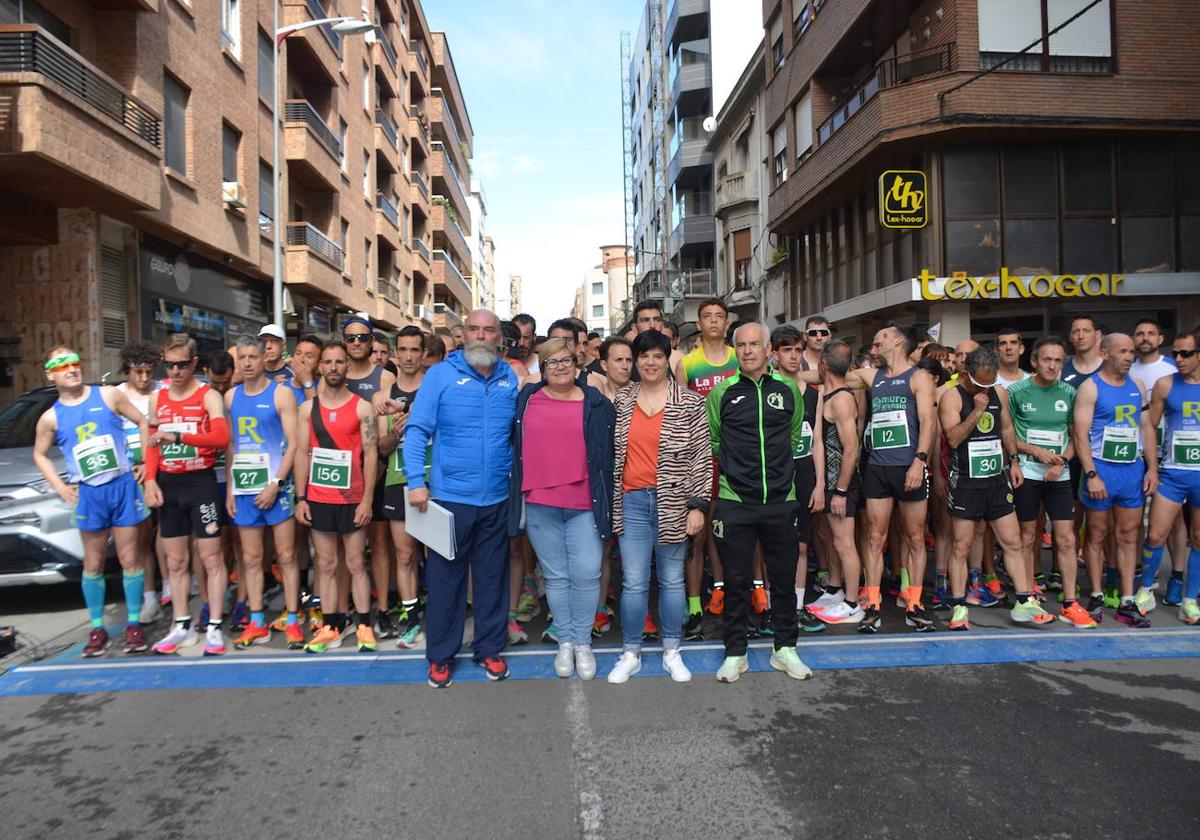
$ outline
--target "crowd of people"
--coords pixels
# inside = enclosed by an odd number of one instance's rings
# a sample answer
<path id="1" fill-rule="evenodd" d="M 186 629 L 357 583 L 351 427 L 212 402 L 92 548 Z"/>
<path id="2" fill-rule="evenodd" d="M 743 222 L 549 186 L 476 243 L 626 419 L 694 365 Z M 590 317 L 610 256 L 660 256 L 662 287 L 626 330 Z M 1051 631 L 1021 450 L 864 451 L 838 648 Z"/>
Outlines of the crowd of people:
<path id="1" fill-rule="evenodd" d="M 387 336 L 361 316 L 346 320 L 336 338 L 303 335 L 292 348 L 274 324 L 201 362 L 194 339 L 184 334 L 124 348 L 122 385 L 87 385 L 75 350 L 56 346 L 44 364 L 59 399 L 38 421 L 34 459 L 53 489 L 74 508 L 85 551 L 82 589 L 92 626 L 82 655 L 102 656 L 112 644 L 104 625 L 105 565 L 110 536 L 120 564 L 126 608 L 124 651 L 171 655 L 202 640 L 205 656 L 267 643 L 280 632 L 288 649 L 320 654 L 351 640 L 359 651 L 376 651 L 382 639 L 404 648 L 425 647 L 430 686 L 449 687 L 470 613 L 472 658 L 493 681 L 508 677 L 505 647 L 524 643 L 545 596 L 557 675 L 594 679 L 598 668 L 592 646 L 619 616 L 622 651 L 606 680 L 619 685 L 641 669 L 644 642 L 660 638 L 663 670 L 676 682 L 691 680 L 683 645 L 719 622 L 726 655 L 715 679 L 732 684 L 746 671 L 748 638 L 772 638 L 771 666 L 798 680 L 811 675 L 796 646 L 800 635 L 847 623 L 868 634 L 882 630 L 884 597 L 894 598 L 909 629 L 924 631 L 971 629 L 972 610 L 1005 608 L 1016 626 L 1095 628 L 1109 609 L 1119 624 L 1145 629 L 1160 597 L 1187 625 L 1200 622 L 1200 332 L 1180 332 L 1169 345 L 1155 321 L 1141 320 L 1132 336 L 1107 330 L 1086 314 L 1073 319 L 1067 339 L 1046 335 L 1027 343 L 1018 330 L 1001 329 L 992 342 L 943 346 L 908 326 L 888 324 L 862 349 L 835 338 L 825 317 L 809 317 L 803 328 L 732 322 L 725 302 L 701 301 L 693 334 L 684 339 L 654 301 L 638 303 L 628 333 L 601 339 L 575 318 L 559 319 L 541 336 L 529 314 L 504 321 L 481 309 L 445 337 L 409 327 Z M 431 500 L 453 513 L 454 557 L 424 547 L 405 531 L 406 510 L 426 511 Z M 172 613 L 168 630 L 151 645 L 145 630 L 161 609 Z M 65 480 L 50 457 L 56 443 L 67 461 Z M 281 593 L 283 609 L 270 618 L 266 604 Z M 650 607 L 652 575 L 657 581 L 657 622 Z M 1172 566 L 1159 584 L 1164 549 Z"/>

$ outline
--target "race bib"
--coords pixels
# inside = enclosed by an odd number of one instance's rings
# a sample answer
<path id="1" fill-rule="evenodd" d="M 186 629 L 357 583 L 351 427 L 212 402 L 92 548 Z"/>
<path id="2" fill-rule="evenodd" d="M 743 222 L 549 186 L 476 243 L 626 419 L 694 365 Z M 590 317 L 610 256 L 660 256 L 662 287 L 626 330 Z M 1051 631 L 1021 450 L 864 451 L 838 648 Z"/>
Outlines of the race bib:
<path id="1" fill-rule="evenodd" d="M 991 478 L 1000 475 L 1003 461 L 1001 443 L 998 439 L 988 441 L 968 441 L 968 474 L 970 479 L 984 479 Z"/>
<path id="2" fill-rule="evenodd" d="M 872 415 L 871 432 L 871 438 L 872 448 L 877 450 L 903 448 L 910 446 L 909 432 L 907 422 L 906 412 L 902 410 L 880 412 Z"/>
<path id="3" fill-rule="evenodd" d="M 165 443 L 160 445 L 161 456 L 163 461 L 187 461 L 197 458 L 197 450 L 195 446 L 184 444 Z M 180 422 L 178 423 L 163 423 L 158 426 L 159 430 L 166 432 L 179 432 L 185 434 L 195 434 L 197 430 L 196 424 L 192 422 Z"/>
<path id="4" fill-rule="evenodd" d="M 267 488 L 270 481 L 269 468 L 269 454 L 263 453 L 248 452 L 235 454 L 231 468 L 234 495 L 256 495 Z"/>
<path id="5" fill-rule="evenodd" d="M 1176 431 L 1172 436 L 1172 460 L 1173 464 L 1184 467 L 1200 468 L 1200 431 Z"/>
<path id="6" fill-rule="evenodd" d="M 140 431 L 135 429 L 126 433 L 126 442 L 130 457 L 132 463 L 138 464 L 143 463 L 143 452 Z"/>
<path id="7" fill-rule="evenodd" d="M 1026 442 L 1060 455 L 1065 451 L 1066 437 L 1065 431 L 1059 431 L 1036 429 L 1030 428 L 1027 434 Z"/>
<path id="8" fill-rule="evenodd" d="M 793 453 L 793 459 L 798 459 L 810 456 L 812 452 L 813 432 L 811 424 L 805 419 L 802 424 L 801 437 Z"/>
<path id="9" fill-rule="evenodd" d="M 1100 456 L 1101 460 L 1116 463 L 1133 463 L 1138 455 L 1138 436 L 1141 432 L 1137 427 L 1119 426 L 1106 426 L 1103 431 L 1101 452 Z"/>
<path id="10" fill-rule="evenodd" d="M 351 481 L 351 451 L 314 447 L 311 454 L 309 483 L 313 486 L 331 489 L 349 490 Z"/>
<path id="11" fill-rule="evenodd" d="M 114 436 L 105 434 L 89 438 L 73 447 L 72 454 L 76 462 L 82 481 L 96 483 L 94 479 L 106 478 L 118 472 L 119 467 Z"/>

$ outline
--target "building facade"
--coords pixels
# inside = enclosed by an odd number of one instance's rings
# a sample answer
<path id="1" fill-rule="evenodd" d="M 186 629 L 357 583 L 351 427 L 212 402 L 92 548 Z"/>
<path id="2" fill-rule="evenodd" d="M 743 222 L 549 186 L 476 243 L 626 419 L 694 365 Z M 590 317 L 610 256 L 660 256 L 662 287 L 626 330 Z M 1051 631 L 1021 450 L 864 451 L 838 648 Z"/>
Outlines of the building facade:
<path id="1" fill-rule="evenodd" d="M 481 181 L 473 176 L 468 202 L 472 223 L 472 231 L 470 240 L 472 289 L 473 297 L 472 309 L 483 308 L 491 310 L 494 306 L 494 246 L 486 232 L 487 201 Z"/>
<path id="2" fill-rule="evenodd" d="M 582 285 L 576 291 L 575 315 L 587 324 L 589 333 L 594 332 L 603 338 L 616 333 L 623 322 L 628 319 L 623 304 L 629 294 L 627 289 L 628 269 L 632 259 L 624 245 L 601 246 L 601 262 L 585 273 Z"/>
<path id="3" fill-rule="evenodd" d="M 1200 46 L 1195 4 L 1187 0 L 763 0 L 767 86 L 769 229 L 790 242 L 786 282 L 787 317 L 795 320 L 820 311 L 835 323 L 835 331 L 861 344 L 889 319 L 935 329 L 943 343 L 992 338 L 999 328 L 1012 325 L 1028 335 L 1065 334 L 1073 315 L 1090 313 L 1111 330 L 1131 330 L 1137 317 L 1154 316 L 1171 332 L 1200 322 L 1200 127 L 1200 69 L 1186 58 Z M 904 225 L 926 217 L 925 227 L 891 228 L 882 225 L 881 206 Z"/>
<path id="4" fill-rule="evenodd" d="M 220 0 L 120 0 L 99 4 L 77 0 L 0 0 L 0 94 L 9 104 L 0 115 L 0 289 L 11 303 L 0 322 L 0 399 L 44 383 L 39 361 L 55 342 L 79 346 L 90 380 L 117 370 L 119 347 L 131 339 L 161 340 L 168 332 L 190 331 L 206 353 L 226 346 L 272 319 L 271 283 L 277 237 L 282 253 L 288 335 L 334 331 L 345 313 L 363 311 L 386 329 L 413 323 L 432 328 L 435 300 L 461 312 L 471 304 L 470 290 L 445 265 L 470 265 L 465 236 L 471 221 L 461 189 L 456 195 L 454 169 L 466 170 L 473 138 L 445 36 L 430 31 L 419 3 L 409 0 L 279 0 L 278 26 L 285 29 L 325 17 L 369 15 L 374 31 L 345 38 L 327 26 L 304 27 L 282 39 L 275 63 L 273 5 Z M 274 202 L 273 122 L 280 119 L 280 202 Z"/>

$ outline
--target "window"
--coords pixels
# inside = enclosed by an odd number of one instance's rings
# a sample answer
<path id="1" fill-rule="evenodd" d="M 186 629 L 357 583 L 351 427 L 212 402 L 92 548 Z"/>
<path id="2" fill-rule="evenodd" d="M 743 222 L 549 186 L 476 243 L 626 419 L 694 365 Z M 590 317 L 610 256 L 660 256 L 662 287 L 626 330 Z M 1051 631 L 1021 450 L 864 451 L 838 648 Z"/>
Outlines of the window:
<path id="1" fill-rule="evenodd" d="M 221 42 L 222 48 L 227 50 L 236 58 L 240 58 L 240 35 L 241 31 L 240 8 L 240 0 L 221 0 Z"/>
<path id="2" fill-rule="evenodd" d="M 998 149 L 986 147 L 948 149 L 943 155 L 944 185 L 946 273 L 965 272 L 971 276 L 995 275 L 1001 265 L 999 170 Z M 898 234 L 897 245 L 901 277 L 914 276 L 908 273 L 913 266 L 913 236 Z"/>
<path id="3" fill-rule="evenodd" d="M 798 164 L 807 157 L 813 145 L 812 106 L 811 90 L 804 94 L 796 105 L 795 114 L 797 150 L 796 159 Z"/>
<path id="4" fill-rule="evenodd" d="M 793 4 L 794 26 L 793 30 L 794 40 L 798 40 L 808 29 L 812 21 L 812 17 L 807 0 L 793 0 Z"/>
<path id="5" fill-rule="evenodd" d="M 1200 140 L 1181 140 L 1179 144 L 1178 164 L 1179 162 L 1178 189 L 1180 220 L 1180 239 L 1181 249 L 1179 271 L 1200 271 Z"/>
<path id="6" fill-rule="evenodd" d="M 733 232 L 732 242 L 733 258 L 731 288 L 735 290 L 741 290 L 750 288 L 749 272 L 751 255 L 751 231 L 747 229 Z"/>
<path id="7" fill-rule="evenodd" d="M 1120 142 L 1118 162 L 1121 227 L 1122 269 L 1128 273 L 1173 271 L 1174 267 L 1175 235 L 1175 184 L 1176 180 L 1175 143 L 1170 140 L 1128 140 Z"/>
<path id="8" fill-rule="evenodd" d="M 1056 169 L 1056 149 L 1050 145 L 1006 146 L 1003 152 L 1003 199 L 1005 219 L 1004 232 L 1004 264 L 1012 273 L 1024 276 L 1055 273 L 1058 262 L 1058 199 Z"/>
<path id="9" fill-rule="evenodd" d="M 343 173 L 348 173 L 348 155 L 346 139 L 347 129 L 347 122 L 343 119 L 339 118 L 339 133 L 340 155 L 340 168 Z"/>
<path id="10" fill-rule="evenodd" d="M 36 0 L 0 0 L 0 24 L 20 23 L 35 24 L 40 26 L 55 38 L 70 47 L 72 42 L 70 26 L 50 12 Z"/>
<path id="11" fill-rule="evenodd" d="M 260 227 L 265 227 L 264 232 L 268 232 L 275 217 L 273 170 L 271 166 L 260 160 L 258 169 L 259 211 Z"/>
<path id="12" fill-rule="evenodd" d="M 777 187 L 788 179 L 787 160 L 786 122 L 781 124 L 772 132 L 772 149 L 773 161 L 772 184 L 773 188 Z"/>
<path id="13" fill-rule="evenodd" d="M 592 305 L 592 318 L 599 318 L 604 317 L 604 307 L 601 303 L 601 305 Z"/>
<path id="14" fill-rule="evenodd" d="M 371 162 L 370 153 L 364 150 L 363 155 L 363 165 L 362 188 L 364 197 L 369 200 L 371 197 L 370 182 L 371 184 L 370 171 L 370 166 Z"/>
<path id="15" fill-rule="evenodd" d="M 1035 42 L 1041 42 L 1003 66 L 1007 70 L 1101 73 L 1112 73 L 1112 33 L 1110 0 L 1103 0 L 1075 19 L 1071 20 L 1094 0 L 977 0 L 981 68 L 994 67 Z M 1065 28 L 1053 35 L 1049 31 L 1065 24 Z"/>
<path id="16" fill-rule="evenodd" d="M 603 282 L 594 282 L 592 285 L 592 289 L 591 294 L 596 297 L 604 295 L 604 286 Z"/>
<path id="17" fill-rule="evenodd" d="M 783 24 L 781 15 L 777 15 L 770 27 L 771 61 L 773 66 L 777 71 L 785 62 L 784 54 Z"/>
<path id="18" fill-rule="evenodd" d="M 222 123 L 222 180 L 227 183 L 240 181 L 239 172 L 239 153 L 241 138 L 241 133 L 227 123 Z"/>
<path id="19" fill-rule="evenodd" d="M 372 95 L 372 80 L 370 67 L 365 64 L 363 65 L 362 86 L 362 101 L 363 107 L 369 111 L 371 109 Z"/>
<path id="20" fill-rule="evenodd" d="M 268 102 L 273 102 L 275 79 L 273 46 L 271 38 L 263 30 L 258 29 L 258 53 L 257 57 L 258 89 L 259 96 Z"/>
<path id="21" fill-rule="evenodd" d="M 187 110 L 191 91 L 169 74 L 164 76 L 164 154 L 166 166 L 183 174 L 187 174 Z"/>
<path id="22" fill-rule="evenodd" d="M 364 283 L 369 291 L 372 285 L 370 279 L 372 274 L 371 267 L 372 241 L 369 239 L 364 239 Z"/>

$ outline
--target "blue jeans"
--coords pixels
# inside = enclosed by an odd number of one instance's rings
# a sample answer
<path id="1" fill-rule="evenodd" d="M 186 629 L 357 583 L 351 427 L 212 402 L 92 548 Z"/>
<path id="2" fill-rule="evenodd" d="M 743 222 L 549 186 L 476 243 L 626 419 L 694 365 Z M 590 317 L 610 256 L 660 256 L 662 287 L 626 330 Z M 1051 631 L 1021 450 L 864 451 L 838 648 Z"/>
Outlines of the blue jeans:
<path id="1" fill-rule="evenodd" d="M 576 510 L 536 504 L 526 504 L 526 525 L 529 538 L 543 571 L 546 596 L 561 641 L 578 645 L 590 645 L 596 606 L 598 602 L 603 544 L 596 529 L 592 510 Z"/>
<path id="2" fill-rule="evenodd" d="M 659 588 L 659 614 L 664 649 L 672 649 L 680 646 L 685 609 L 684 567 L 688 543 L 666 544 L 658 542 L 658 517 L 656 488 L 648 488 L 625 493 L 623 497 L 624 533 L 619 537 L 622 568 L 622 585 L 620 615 L 623 642 L 625 651 L 640 652 L 644 625 L 648 610 L 648 595 L 651 558 L 656 560 Z"/>

